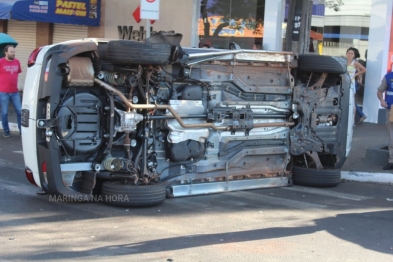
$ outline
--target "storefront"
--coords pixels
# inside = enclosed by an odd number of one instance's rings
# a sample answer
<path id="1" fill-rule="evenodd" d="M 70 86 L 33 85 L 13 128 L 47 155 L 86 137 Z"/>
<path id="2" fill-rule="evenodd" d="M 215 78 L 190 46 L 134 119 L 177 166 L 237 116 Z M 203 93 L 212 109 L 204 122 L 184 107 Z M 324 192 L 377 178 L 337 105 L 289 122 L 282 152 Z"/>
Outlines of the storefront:
<path id="1" fill-rule="evenodd" d="M 366 72 L 364 87 L 361 87 L 356 96 L 357 103 L 363 107 L 363 111 L 367 116 L 366 122 L 380 123 L 385 121 L 385 110 L 380 108 L 376 93 L 376 89 L 379 85 L 382 78 L 387 72 L 392 70 L 393 58 L 393 45 L 392 18 L 393 0 L 313 0 L 313 9 L 312 13 L 309 51 L 319 54 L 345 57 L 346 51 L 350 46 L 358 49 L 361 55 L 361 59 L 366 62 L 367 74 Z M 202 4 L 200 18 L 198 24 L 198 32 L 201 42 L 215 48 L 228 48 L 229 42 L 237 42 L 242 48 L 261 48 L 265 50 L 284 50 L 285 37 L 289 0 L 276 1 L 258 0 L 245 1 L 241 0 L 201 0 Z M 259 47 L 256 43 L 263 43 Z"/>
<path id="2" fill-rule="evenodd" d="M 17 56 L 25 67 L 28 56 L 35 47 L 77 38 L 92 37 L 115 39 L 125 39 L 141 41 L 147 37 L 149 27 L 151 33 L 162 31 L 171 31 L 183 34 L 182 46 L 201 47 L 204 43 L 213 48 L 228 48 L 230 42 L 236 42 L 243 48 L 254 48 L 266 50 L 284 50 L 288 9 L 290 0 L 277 0 L 273 1 L 259 0 L 160 0 L 159 19 L 155 21 L 147 21 L 140 18 L 140 0 L 86 0 L 64 1 L 9 0 L 0 2 L 0 32 L 8 33 L 19 42 L 17 49 Z M 373 122 L 383 121 L 375 91 L 383 75 L 390 69 L 393 62 L 392 28 L 392 0 L 313 0 L 309 51 L 323 55 L 345 56 L 346 48 L 353 47 L 359 48 L 361 59 L 367 60 L 367 69 L 365 86 L 357 95 L 358 104 L 363 105 L 364 111 L 368 117 L 366 121 Z M 19 84 L 23 86 L 23 79 Z"/>
<path id="3" fill-rule="evenodd" d="M 356 102 L 363 107 L 363 111 L 367 117 L 366 122 L 377 123 L 384 123 L 386 120 L 385 109 L 380 107 L 380 103 L 376 96 L 377 88 L 380 84 L 382 77 L 388 72 L 392 70 L 393 56 L 393 43 L 392 39 L 393 35 L 392 11 L 393 7 L 393 0 L 356 0 L 330 1 L 314 0 L 314 4 L 325 4 L 325 11 L 323 17 L 323 39 L 320 54 L 325 55 L 341 56 L 345 57 L 346 50 L 350 47 L 354 47 L 358 49 L 360 53 L 360 60 L 365 63 L 367 70 L 365 77 L 364 86 L 361 86 L 356 95 Z M 313 23 L 315 16 L 312 16 Z"/>
<path id="4" fill-rule="evenodd" d="M 30 54 L 36 47 L 72 39 L 88 37 L 89 27 L 100 27 L 101 0 L 56 1 L 10 0 L 0 2 L 0 32 L 5 32 L 14 38 L 18 43 L 16 50 L 16 57 L 20 60 L 23 72 L 19 75 L 18 88 L 22 91 L 27 65 L 27 61 Z"/>
<path id="5" fill-rule="evenodd" d="M 58 43 L 66 41 L 73 39 L 79 39 L 88 37 L 88 27 L 86 26 L 76 25 L 58 24 L 54 24 L 53 27 L 53 43 Z"/>
<path id="6" fill-rule="evenodd" d="M 15 39 L 18 43 L 16 50 L 16 56 L 19 60 L 22 68 L 22 72 L 19 76 L 18 87 L 21 91 L 23 88 L 26 73 L 27 61 L 29 56 L 32 50 L 36 49 L 36 43 L 35 43 L 37 27 L 36 26 L 36 22 L 19 21 L 15 20 L 9 20 L 7 24 L 7 33 Z"/>
<path id="7" fill-rule="evenodd" d="M 184 46 L 192 46 L 197 47 L 198 42 L 197 27 L 197 21 L 199 17 L 199 12 L 200 0 L 160 0 L 159 19 L 156 21 L 150 21 L 148 26 L 146 20 L 140 18 L 140 0 L 136 0 L 132 1 L 128 0 L 106 0 L 104 15 L 105 30 L 105 38 L 119 39 L 142 40 L 146 37 L 146 32 L 149 25 L 151 32 L 166 31 L 172 31 L 183 34 L 183 39 L 181 43 Z"/>

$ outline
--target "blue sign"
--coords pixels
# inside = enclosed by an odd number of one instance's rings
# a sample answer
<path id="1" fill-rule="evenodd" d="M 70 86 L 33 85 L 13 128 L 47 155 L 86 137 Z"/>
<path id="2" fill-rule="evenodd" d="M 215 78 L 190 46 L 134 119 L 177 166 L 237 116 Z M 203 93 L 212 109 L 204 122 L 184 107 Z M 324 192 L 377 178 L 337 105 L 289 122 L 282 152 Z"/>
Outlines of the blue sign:
<path id="1" fill-rule="evenodd" d="M 34 21 L 54 23 L 72 24 L 76 25 L 95 26 L 100 26 L 100 0 L 77 0 L 73 1 L 53 0 L 21 0 L 17 1 L 9 0 L 3 0 L 0 4 L 0 19 L 12 19 L 26 21 Z"/>

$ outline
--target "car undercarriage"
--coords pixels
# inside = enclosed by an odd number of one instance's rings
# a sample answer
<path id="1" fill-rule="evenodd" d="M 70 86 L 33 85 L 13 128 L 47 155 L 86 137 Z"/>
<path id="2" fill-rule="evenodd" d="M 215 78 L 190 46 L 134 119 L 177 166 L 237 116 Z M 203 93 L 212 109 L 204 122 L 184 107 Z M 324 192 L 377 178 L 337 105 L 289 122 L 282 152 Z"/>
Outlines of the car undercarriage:
<path id="1" fill-rule="evenodd" d="M 269 187 L 291 186 L 293 182 L 313 186 L 336 186 L 340 181 L 340 169 L 345 160 L 350 142 L 351 95 L 345 67 L 340 59 L 313 55 L 296 56 L 292 53 L 235 49 L 229 50 L 211 50 L 181 47 L 179 34 L 158 33 L 142 42 L 123 40 L 101 41 L 91 40 L 58 44 L 49 49 L 45 55 L 38 93 L 37 112 L 37 149 L 41 186 L 49 194 L 64 195 L 103 196 L 108 204 L 123 206 L 149 206 L 161 203 L 165 198 Z"/>

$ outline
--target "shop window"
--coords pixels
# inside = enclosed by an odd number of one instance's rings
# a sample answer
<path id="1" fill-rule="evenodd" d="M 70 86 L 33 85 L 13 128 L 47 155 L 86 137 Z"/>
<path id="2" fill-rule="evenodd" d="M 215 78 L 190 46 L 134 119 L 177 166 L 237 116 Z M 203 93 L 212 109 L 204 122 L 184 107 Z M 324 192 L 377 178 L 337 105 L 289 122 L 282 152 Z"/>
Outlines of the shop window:
<path id="1" fill-rule="evenodd" d="M 204 47 L 202 46 L 213 48 L 228 49 L 230 43 L 235 42 L 243 49 L 251 49 L 255 48 L 262 49 L 263 43 L 263 32 L 264 18 L 265 0 L 201 0 L 201 12 L 198 27 L 198 31 L 200 42 L 198 47 Z"/>

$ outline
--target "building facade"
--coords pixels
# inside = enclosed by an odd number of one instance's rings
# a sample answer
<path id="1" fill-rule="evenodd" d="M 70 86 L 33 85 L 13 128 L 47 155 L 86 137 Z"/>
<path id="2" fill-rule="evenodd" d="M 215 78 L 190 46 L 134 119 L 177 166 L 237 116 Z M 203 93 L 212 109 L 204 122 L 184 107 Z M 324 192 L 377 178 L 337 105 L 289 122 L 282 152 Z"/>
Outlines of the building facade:
<path id="1" fill-rule="evenodd" d="M 204 43 L 213 48 L 228 48 L 230 42 L 236 42 L 243 48 L 254 48 L 266 50 L 283 50 L 286 40 L 285 38 L 289 0 L 277 0 L 273 1 L 257 0 L 160 0 L 159 20 L 149 21 L 140 18 L 140 0 L 86 0 L 62 1 L 7 0 L 6 5 L 0 1 L 0 31 L 9 34 L 19 43 L 16 50 L 25 72 L 29 54 L 37 47 L 66 40 L 89 37 L 116 39 L 125 39 L 141 41 L 154 32 L 163 31 L 171 31 L 183 34 L 182 46 L 201 47 Z M 309 51 L 323 55 L 345 56 L 346 48 L 355 47 L 359 49 L 363 60 L 367 60 L 367 69 L 365 86 L 357 96 L 358 103 L 362 104 L 369 122 L 378 122 L 381 118 L 379 103 L 376 96 L 376 89 L 383 75 L 392 68 L 393 59 L 392 22 L 392 0 L 313 0 L 313 15 L 311 19 L 310 44 Z M 20 74 L 19 88 L 22 89 L 24 82 L 24 74 Z"/>

